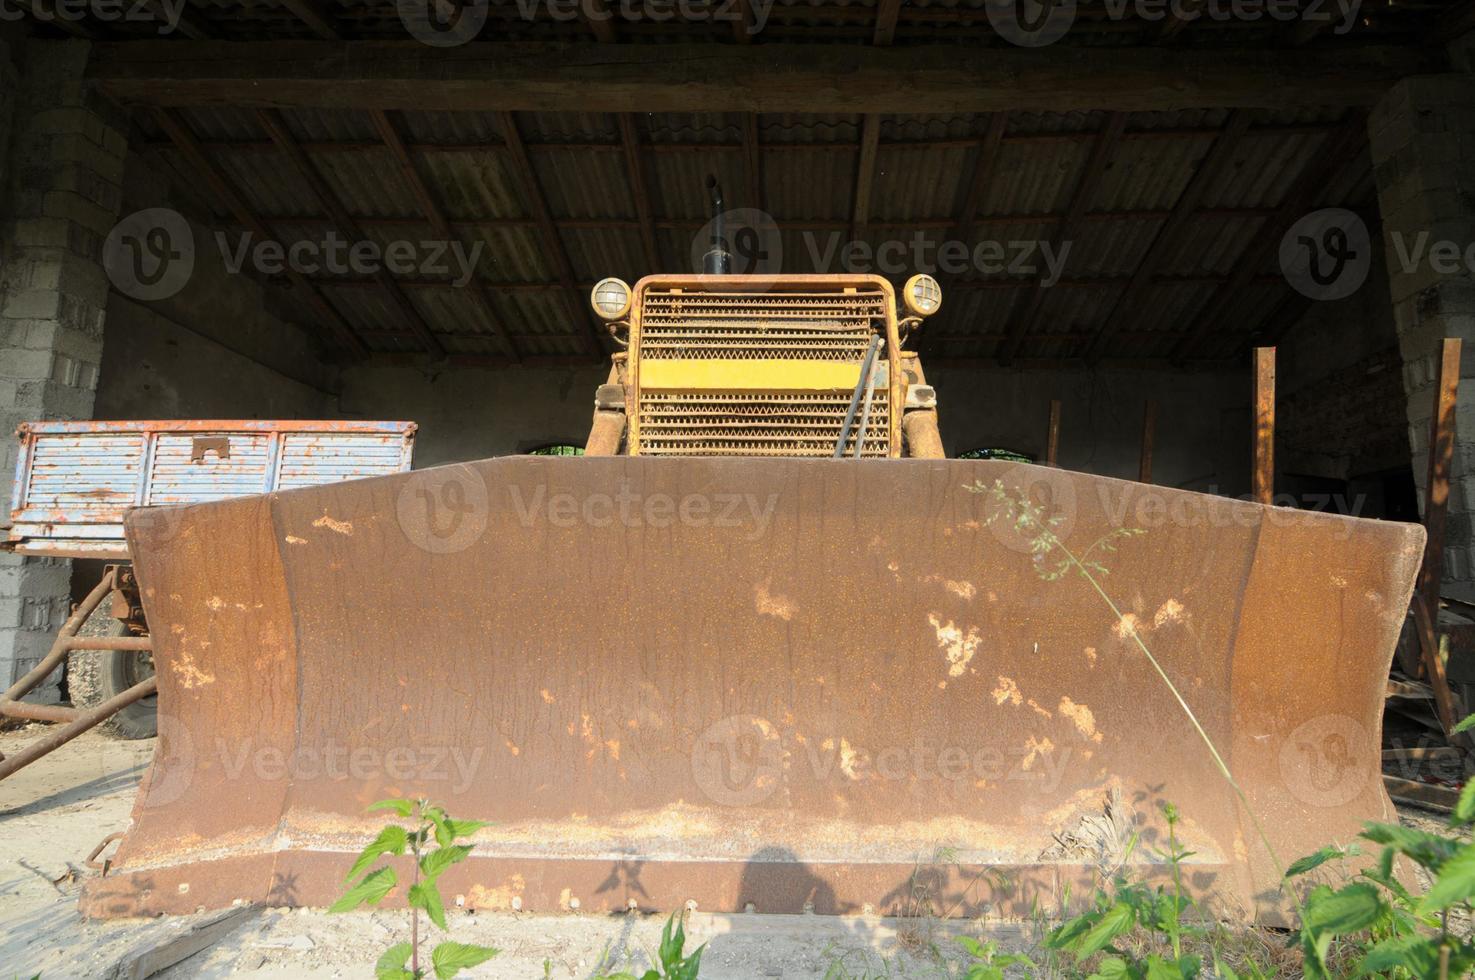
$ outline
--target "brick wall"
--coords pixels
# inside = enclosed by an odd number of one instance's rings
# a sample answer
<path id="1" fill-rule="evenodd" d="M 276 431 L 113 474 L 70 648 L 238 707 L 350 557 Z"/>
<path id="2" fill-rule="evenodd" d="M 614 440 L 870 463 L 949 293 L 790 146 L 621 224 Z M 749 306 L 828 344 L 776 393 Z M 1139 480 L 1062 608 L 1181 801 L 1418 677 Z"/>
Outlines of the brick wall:
<path id="1" fill-rule="evenodd" d="M 109 287 L 101 262 L 102 243 L 118 217 L 123 161 L 127 148 L 120 117 L 85 89 L 82 78 L 90 46 L 81 41 L 27 42 L 16 60 L 11 113 L 8 157 L 5 165 L 0 230 L 0 433 L 5 434 L 0 483 L 8 502 L 15 459 L 14 427 L 24 419 L 90 419 L 102 351 L 104 314 Z M 0 681 L 8 682 L 43 656 L 67 611 L 70 569 L 65 561 L 0 556 Z M 55 685 L 37 695 L 55 697 Z"/>

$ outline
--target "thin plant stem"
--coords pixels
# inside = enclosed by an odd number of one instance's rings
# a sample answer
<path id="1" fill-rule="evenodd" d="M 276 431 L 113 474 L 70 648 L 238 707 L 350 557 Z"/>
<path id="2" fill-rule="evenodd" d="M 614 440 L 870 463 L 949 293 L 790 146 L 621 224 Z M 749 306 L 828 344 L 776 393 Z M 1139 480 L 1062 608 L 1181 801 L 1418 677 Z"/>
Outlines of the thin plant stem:
<path id="1" fill-rule="evenodd" d="M 417 978 L 421 975 L 418 964 L 419 941 L 418 932 L 418 909 L 411 903 L 410 910 L 412 923 L 411 962 L 412 973 Z M 412 876 L 412 890 L 419 882 L 421 838 L 428 830 L 430 824 L 422 824 L 421 828 L 413 837 L 413 852 L 414 866 Z"/>
<path id="2" fill-rule="evenodd" d="M 1194 712 L 1141 637 L 1134 626 L 1079 557 L 1057 537 L 1048 524 L 1042 521 L 1026 506 L 1018 509 L 1019 514 L 1038 529 L 1046 551 L 1058 549 L 1075 569 L 1089 584 L 1131 636 L 1132 640 L 1170 691 L 1208 750 L 1217 768 L 1244 808 L 1260 840 L 1282 880 L 1285 875 L 1285 868 L 1245 793 L 1233 776 L 1227 764 Z M 1294 889 L 1286 889 L 1300 916 L 1302 905 Z M 1002 495 L 1002 484 L 996 484 L 996 491 Z"/>

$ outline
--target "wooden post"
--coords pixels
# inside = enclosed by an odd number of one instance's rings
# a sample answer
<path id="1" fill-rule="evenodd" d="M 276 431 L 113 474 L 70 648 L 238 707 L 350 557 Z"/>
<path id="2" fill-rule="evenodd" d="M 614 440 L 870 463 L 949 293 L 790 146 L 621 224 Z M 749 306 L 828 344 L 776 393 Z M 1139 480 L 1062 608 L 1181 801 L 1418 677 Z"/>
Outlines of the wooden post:
<path id="1" fill-rule="evenodd" d="M 1046 443 L 1045 464 L 1051 466 L 1057 466 L 1061 409 L 1061 401 L 1053 398 L 1050 403 L 1050 408 Z"/>
<path id="2" fill-rule="evenodd" d="M 1432 621 L 1437 629 L 1445 527 L 1455 433 L 1455 422 L 1462 344 L 1460 338 L 1447 338 L 1443 340 L 1442 354 L 1437 374 L 1434 409 L 1430 424 L 1429 457 L 1424 519 L 1427 535 L 1426 547 L 1418 587 Z"/>
<path id="3" fill-rule="evenodd" d="M 1255 419 L 1252 458 L 1252 484 L 1253 498 L 1256 502 L 1269 505 L 1272 501 L 1274 481 L 1275 389 L 1275 347 L 1257 347 L 1254 352 Z"/>
<path id="4" fill-rule="evenodd" d="M 1144 412 L 1141 451 L 1139 467 L 1139 483 L 1152 483 L 1152 465 L 1155 437 L 1155 427 L 1157 411 L 1157 403 L 1150 399 L 1145 402 Z"/>

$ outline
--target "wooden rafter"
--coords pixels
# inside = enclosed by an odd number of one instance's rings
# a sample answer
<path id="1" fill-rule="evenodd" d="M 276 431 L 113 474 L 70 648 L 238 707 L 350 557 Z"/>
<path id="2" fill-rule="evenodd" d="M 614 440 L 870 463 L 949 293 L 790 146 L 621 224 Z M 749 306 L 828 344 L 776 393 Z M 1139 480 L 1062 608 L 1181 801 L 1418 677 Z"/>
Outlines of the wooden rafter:
<path id="1" fill-rule="evenodd" d="M 1139 312 L 1143 300 L 1155 277 L 1168 259 L 1174 255 L 1183 231 L 1193 219 L 1208 189 L 1221 177 L 1232 161 L 1249 127 L 1251 111 L 1237 110 L 1231 113 L 1223 130 L 1195 171 L 1137 267 L 1086 353 L 1086 360 L 1091 363 L 1098 361 L 1106 343 L 1121 327 L 1124 322 Z"/>
<path id="2" fill-rule="evenodd" d="M 583 14 L 583 19 L 599 42 L 604 43 L 614 43 L 618 41 L 618 32 L 611 12 L 605 0 L 587 0 L 589 5 L 586 9 L 581 3 L 579 8 Z"/>
<path id="3" fill-rule="evenodd" d="M 1180 362 L 1210 333 L 1229 317 L 1247 285 L 1269 262 L 1285 232 L 1294 221 L 1311 210 L 1328 183 L 1343 166 L 1360 154 L 1366 142 L 1364 114 L 1353 112 L 1310 158 L 1302 172 L 1275 213 L 1265 219 L 1255 237 L 1239 257 L 1230 276 L 1202 308 L 1194 324 L 1181 335 L 1172 356 Z"/>
<path id="4" fill-rule="evenodd" d="M 865 236 L 870 220 L 870 208 L 881 125 L 880 115 L 867 114 L 862 117 L 860 145 L 853 188 L 851 215 L 851 240 L 859 240 Z"/>
<path id="5" fill-rule="evenodd" d="M 482 111 L 643 111 L 913 113 L 921 106 L 934 113 L 999 111 L 1144 111 L 1232 106 L 1274 108 L 1372 105 L 1400 78 L 1446 67 L 1445 53 L 1415 45 L 1308 46 L 1296 49 L 1236 46 L 1202 51 L 1180 46 L 1133 47 L 1058 45 L 1043 49 L 968 48 L 943 59 L 932 46 L 785 44 L 781 66 L 763 45 L 681 43 L 661 46 L 657 57 L 644 45 L 479 41 L 430 51 L 418 41 L 296 41 L 242 42 L 152 40 L 99 43 L 93 50 L 86 77 L 101 93 L 123 104 Z"/>
<path id="6" fill-rule="evenodd" d="M 1058 255 L 1064 242 L 1071 240 L 1077 232 L 1081 217 L 1096 194 L 1101 180 L 1117 146 L 1126 122 L 1126 113 L 1115 112 L 1110 115 L 1097 139 L 1093 144 L 1064 215 L 1057 224 L 1051 239 L 1052 253 Z M 1021 313 L 1015 318 L 1000 358 L 1001 363 L 1008 365 L 1014 360 L 1025 338 L 1033 332 L 1042 310 L 1046 287 L 1042 278 L 1037 282 L 1023 305 Z"/>
<path id="7" fill-rule="evenodd" d="M 766 209 L 766 196 L 764 192 L 762 158 L 762 146 L 757 113 L 744 113 L 743 118 L 743 131 L 742 144 L 744 155 L 744 173 L 747 192 L 747 206 L 762 210 Z"/>
<path id="8" fill-rule="evenodd" d="M 902 0 L 878 0 L 877 11 L 872 43 L 878 46 L 890 46 L 894 41 Z"/>
<path id="9" fill-rule="evenodd" d="M 341 40 L 341 36 L 336 28 L 326 6 L 316 0 L 282 0 L 282 4 L 323 40 Z"/>
<path id="10" fill-rule="evenodd" d="M 691 155 L 713 153 L 747 153 L 746 137 L 736 140 L 649 144 L 646 151 L 658 155 Z M 1217 137 L 1221 130 L 1213 127 L 1187 126 L 1129 130 L 1122 134 L 1122 142 L 1192 140 Z M 880 140 L 881 149 L 919 151 L 978 148 L 987 140 L 986 136 Z M 1054 131 L 1005 133 L 1003 144 L 1031 146 L 1095 141 L 1100 130 L 1060 130 Z M 492 139 L 475 142 L 413 142 L 406 145 L 415 154 L 506 153 L 506 146 L 499 140 Z M 567 141 L 545 142 L 524 140 L 525 147 L 530 151 L 545 150 L 591 153 L 624 153 L 621 141 Z M 308 153 L 378 153 L 383 147 L 377 140 L 303 140 L 298 143 Z M 770 147 L 775 152 L 798 153 L 855 153 L 859 147 L 859 140 L 778 142 Z M 1250 127 L 1250 136 L 1324 135 L 1338 128 L 1333 124 L 1312 122 L 1287 124 L 1263 124 Z M 212 139 L 200 141 L 207 150 L 245 153 L 276 152 L 275 144 L 266 139 Z M 171 145 L 167 141 L 145 140 L 144 146 L 159 147 Z"/>
<path id="11" fill-rule="evenodd" d="M 287 156 L 293 167 L 306 183 L 313 194 L 328 212 L 340 234 L 355 243 L 368 240 L 356 221 L 348 212 L 316 167 L 296 143 L 281 116 L 274 110 L 257 110 L 258 122 Z M 373 276 L 400 311 L 426 351 L 435 356 L 444 356 L 446 352 L 414 305 L 403 292 L 391 274 L 381 266 Z"/>
<path id="12" fill-rule="evenodd" d="M 263 241 L 275 241 L 276 237 L 255 215 L 219 169 L 211 162 L 187 124 L 169 109 L 156 109 L 153 114 L 159 126 L 173 142 L 195 173 L 211 190 L 217 200 L 242 225 Z M 292 285 L 302 294 L 308 305 L 322 317 L 341 346 L 360 357 L 367 355 L 367 347 L 344 318 L 309 280 L 289 264 L 284 271 Z"/>
<path id="13" fill-rule="evenodd" d="M 457 236 L 419 172 L 397 128 L 387 112 L 373 109 L 371 117 L 376 130 L 398 165 L 423 216 L 440 239 L 447 242 L 456 240 Z M 521 359 L 521 353 L 496 311 L 485 284 L 480 276 L 473 274 L 468 281 L 469 292 L 493 332 L 515 362 Z"/>
<path id="14" fill-rule="evenodd" d="M 952 235 L 955 240 L 967 242 L 978 219 L 978 213 L 988 188 L 994 178 L 1000 149 L 1003 145 L 1009 119 L 1009 112 L 996 112 L 990 116 L 983 140 L 974 158 L 972 168 L 964 183 L 964 192 L 953 219 Z"/>
<path id="15" fill-rule="evenodd" d="M 1157 40 L 1162 43 L 1171 41 L 1198 18 L 1194 15 L 1199 14 L 1208 0 L 1182 0 L 1181 4 L 1169 4 L 1169 11 L 1157 31 Z"/>
<path id="16" fill-rule="evenodd" d="M 514 114 L 510 112 L 500 112 L 498 118 L 509 153 L 511 167 L 515 178 L 523 184 L 525 195 L 543 239 L 546 253 L 551 262 L 566 299 L 572 323 L 583 322 L 588 326 L 589 352 L 596 357 L 604 351 L 603 333 L 596 326 L 578 285 L 576 275 L 525 147 Z"/>
<path id="17" fill-rule="evenodd" d="M 619 113 L 617 117 L 624 149 L 627 174 L 637 214 L 643 250 L 649 274 L 656 274 L 662 269 L 655 231 L 655 225 L 641 149 L 641 144 L 633 115 L 628 113 Z"/>
<path id="18" fill-rule="evenodd" d="M 740 15 L 731 22 L 734 40 L 740 44 L 751 44 L 758 33 L 756 21 L 753 10 L 751 0 L 736 0 L 735 8 Z"/>

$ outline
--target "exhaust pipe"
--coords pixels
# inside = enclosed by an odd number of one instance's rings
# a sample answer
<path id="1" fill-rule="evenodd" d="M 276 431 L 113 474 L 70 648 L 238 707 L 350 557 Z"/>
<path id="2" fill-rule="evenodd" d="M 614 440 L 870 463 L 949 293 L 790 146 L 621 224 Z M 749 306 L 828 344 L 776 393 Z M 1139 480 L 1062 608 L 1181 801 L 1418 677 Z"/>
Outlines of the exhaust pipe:
<path id="1" fill-rule="evenodd" d="M 703 275 L 727 275 L 731 273 L 731 255 L 726 248 L 724 217 L 725 211 L 721 187 L 714 175 L 708 175 L 707 185 L 714 215 L 711 225 L 710 249 L 703 256 Z"/>

